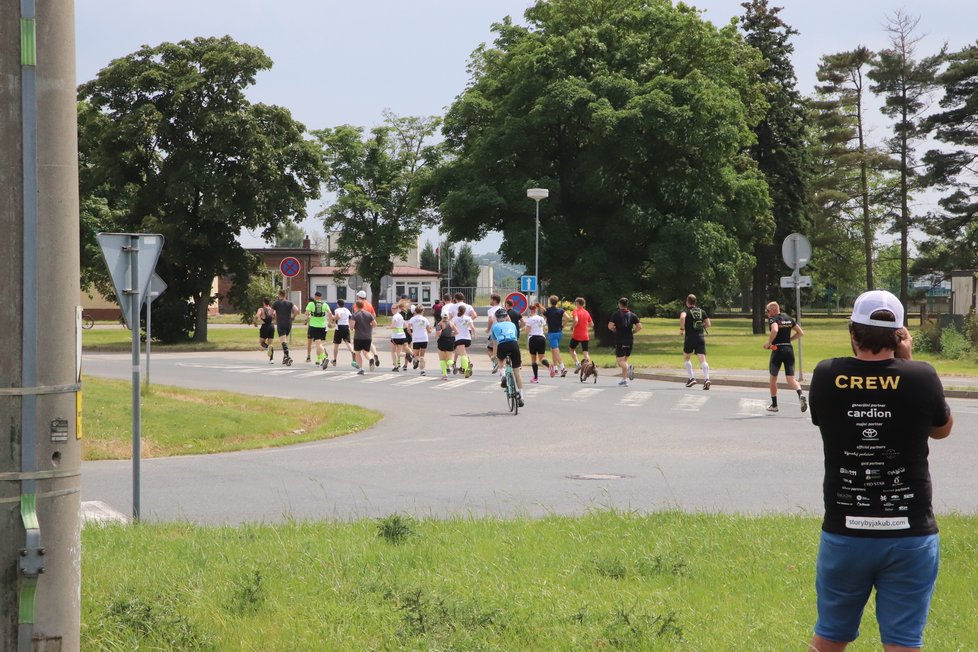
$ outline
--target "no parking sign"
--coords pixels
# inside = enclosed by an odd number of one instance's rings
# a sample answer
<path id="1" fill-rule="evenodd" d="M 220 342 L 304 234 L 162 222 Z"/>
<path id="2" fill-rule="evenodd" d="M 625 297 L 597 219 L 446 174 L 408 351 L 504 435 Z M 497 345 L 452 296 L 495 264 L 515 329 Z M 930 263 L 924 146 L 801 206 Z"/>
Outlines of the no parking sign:
<path id="1" fill-rule="evenodd" d="M 280 264 L 280 271 L 287 277 L 292 278 L 299 274 L 301 267 L 299 260 L 293 257 L 285 257 Z"/>
<path id="2" fill-rule="evenodd" d="M 506 296 L 505 301 L 512 301 L 515 309 L 522 314 L 525 313 L 528 307 L 528 300 L 525 294 L 518 292 L 512 292 Z"/>

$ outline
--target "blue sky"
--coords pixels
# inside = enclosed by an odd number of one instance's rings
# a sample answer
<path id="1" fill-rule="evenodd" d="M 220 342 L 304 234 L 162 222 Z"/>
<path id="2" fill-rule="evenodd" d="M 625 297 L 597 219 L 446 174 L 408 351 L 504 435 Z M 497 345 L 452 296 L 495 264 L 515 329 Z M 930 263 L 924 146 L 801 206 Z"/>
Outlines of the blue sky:
<path id="1" fill-rule="evenodd" d="M 348 123 L 368 127 L 381 123 L 385 108 L 399 115 L 439 115 L 463 89 L 468 79 L 466 65 L 469 55 L 480 43 L 492 40 L 491 24 L 508 15 L 520 22 L 530 0 L 285 0 L 274 3 L 268 0 L 76 0 L 75 7 L 77 31 L 77 78 L 79 83 L 90 79 L 113 59 L 135 51 L 138 47 L 202 36 L 228 36 L 261 47 L 275 62 L 273 69 L 261 74 L 250 94 L 251 99 L 286 107 L 311 130 Z M 887 46 L 887 37 L 881 27 L 886 15 L 902 8 L 911 15 L 920 15 L 921 54 L 931 54 L 946 40 L 954 50 L 978 39 L 978 2 L 971 0 L 941 0 L 894 2 L 883 0 L 785 0 L 771 4 L 784 6 L 783 18 L 801 33 L 793 40 L 796 49 L 794 61 L 802 93 L 812 92 L 819 56 L 863 45 L 875 50 Z M 742 12 L 739 0 L 702 0 L 688 3 L 704 10 L 706 19 L 721 25 Z M 498 250 L 499 237 L 473 245 L 476 252 Z M 305 228 L 322 231 L 322 223 L 310 218 Z M 532 202 L 528 201 L 528 219 L 532 218 Z"/>

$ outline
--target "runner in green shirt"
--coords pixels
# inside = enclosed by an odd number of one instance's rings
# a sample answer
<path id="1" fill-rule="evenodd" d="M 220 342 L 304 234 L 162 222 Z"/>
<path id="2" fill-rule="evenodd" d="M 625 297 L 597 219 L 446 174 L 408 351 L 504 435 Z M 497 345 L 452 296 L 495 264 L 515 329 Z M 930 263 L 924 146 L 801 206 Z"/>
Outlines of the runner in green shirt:
<path id="1" fill-rule="evenodd" d="M 328 305 L 322 299 L 321 292 L 317 291 L 307 305 L 305 311 L 308 318 L 308 339 L 315 343 L 317 352 L 316 363 L 324 369 L 328 366 L 328 356 L 324 346 L 328 325 L 328 320 L 331 316 L 331 311 Z"/>

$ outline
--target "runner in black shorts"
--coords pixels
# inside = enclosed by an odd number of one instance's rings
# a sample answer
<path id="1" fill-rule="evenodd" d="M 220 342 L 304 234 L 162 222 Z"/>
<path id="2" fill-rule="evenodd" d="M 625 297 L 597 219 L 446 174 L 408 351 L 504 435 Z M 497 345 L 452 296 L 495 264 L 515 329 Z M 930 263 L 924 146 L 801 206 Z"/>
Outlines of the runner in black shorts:
<path id="1" fill-rule="evenodd" d="M 439 363 L 442 374 L 442 380 L 448 380 L 448 370 L 455 348 L 455 335 L 457 330 L 450 318 L 449 311 L 443 310 L 441 319 L 435 327 L 435 331 L 437 335 L 437 344 Z"/>
<path id="2" fill-rule="evenodd" d="M 685 369 L 687 373 L 686 387 L 691 387 L 696 384 L 691 363 L 691 355 L 695 353 L 699 358 L 704 377 L 703 390 L 710 390 L 709 366 L 706 359 L 706 339 L 707 329 L 711 327 L 710 320 L 704 309 L 698 306 L 696 295 L 688 294 L 685 306 L 679 317 L 679 326 L 680 332 L 684 337 L 683 352 Z"/>
<path id="3" fill-rule="evenodd" d="M 769 363 L 771 403 L 766 410 L 770 412 L 778 412 L 777 381 L 780 369 L 783 365 L 787 383 L 791 389 L 795 390 L 799 398 L 801 411 L 805 412 L 808 406 L 799 384 L 795 377 L 795 357 L 792 341 L 801 338 L 804 334 L 799 324 L 788 315 L 781 312 L 779 304 L 773 301 L 766 305 L 766 313 L 770 327 L 770 334 L 768 340 L 764 345 L 765 349 L 772 350 Z"/>
<path id="4" fill-rule="evenodd" d="M 628 363 L 628 359 L 632 352 L 634 334 L 642 329 L 642 325 L 637 315 L 629 310 L 629 302 L 627 298 L 621 297 L 618 303 L 618 310 L 612 315 L 608 325 L 609 330 L 615 334 L 616 342 L 616 361 L 622 372 L 622 380 L 617 384 L 628 387 L 628 381 L 634 378 L 634 367 Z"/>
<path id="5" fill-rule="evenodd" d="M 255 318 L 255 323 L 260 322 L 259 341 L 260 350 L 267 352 L 270 363 L 273 362 L 274 352 L 274 343 L 275 329 L 273 324 L 275 313 L 270 306 L 270 301 L 267 297 L 262 299 L 263 305 L 256 313 Z"/>

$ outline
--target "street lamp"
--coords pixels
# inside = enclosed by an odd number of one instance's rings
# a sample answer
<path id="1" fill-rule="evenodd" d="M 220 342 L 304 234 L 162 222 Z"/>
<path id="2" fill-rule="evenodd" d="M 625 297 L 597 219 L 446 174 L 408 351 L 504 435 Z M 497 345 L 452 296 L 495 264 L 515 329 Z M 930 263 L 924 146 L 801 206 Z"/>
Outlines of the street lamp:
<path id="1" fill-rule="evenodd" d="M 539 231 L 540 227 L 539 212 L 539 204 L 541 200 L 548 198 L 550 190 L 541 188 L 531 188 L 527 190 L 527 197 L 535 201 L 536 207 L 536 221 L 535 244 L 535 269 L 537 300 L 539 299 L 540 278 L 539 275 Z"/>

